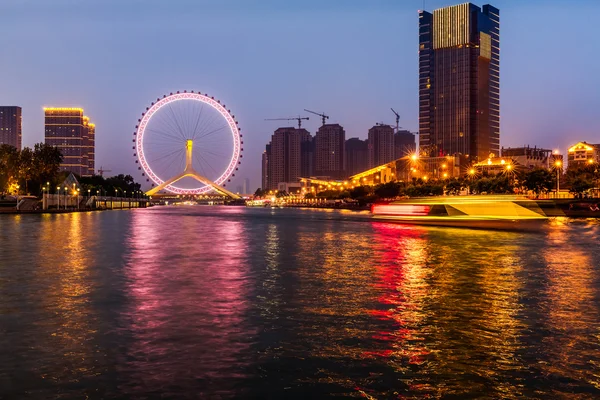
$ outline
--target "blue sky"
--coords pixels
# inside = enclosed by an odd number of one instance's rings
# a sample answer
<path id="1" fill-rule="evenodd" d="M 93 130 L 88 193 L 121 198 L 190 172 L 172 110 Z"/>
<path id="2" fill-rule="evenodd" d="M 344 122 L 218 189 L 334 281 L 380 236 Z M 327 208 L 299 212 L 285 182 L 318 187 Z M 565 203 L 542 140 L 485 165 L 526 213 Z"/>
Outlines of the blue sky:
<path id="1" fill-rule="evenodd" d="M 196 90 L 219 97 L 235 114 L 244 133 L 244 156 L 241 170 L 230 186 L 235 187 L 245 177 L 250 178 L 252 189 L 260 185 L 260 155 L 277 124 L 263 119 L 298 115 L 305 108 L 326 112 L 346 129 L 347 137 L 366 137 L 368 128 L 377 122 L 394 123 L 391 106 L 401 113 L 401 126 L 416 131 L 418 124 L 417 58 L 418 44 L 418 9 L 430 10 L 458 2 L 435 0 L 254 1 L 150 0 L 0 0 L 0 31 L 2 39 L 0 66 L 0 104 L 23 106 L 24 145 L 43 141 L 43 106 L 81 106 L 97 125 L 97 164 L 116 173 L 130 173 L 141 181 L 131 147 L 132 134 L 140 113 L 157 97 L 178 90 Z M 600 142 L 600 40 L 596 30 L 600 14 L 600 1 L 536 0 L 502 0 L 491 2 L 501 13 L 501 145 L 506 146 L 535 145 L 564 150 L 577 140 Z M 316 116 L 305 124 L 313 135 L 320 123 Z"/>

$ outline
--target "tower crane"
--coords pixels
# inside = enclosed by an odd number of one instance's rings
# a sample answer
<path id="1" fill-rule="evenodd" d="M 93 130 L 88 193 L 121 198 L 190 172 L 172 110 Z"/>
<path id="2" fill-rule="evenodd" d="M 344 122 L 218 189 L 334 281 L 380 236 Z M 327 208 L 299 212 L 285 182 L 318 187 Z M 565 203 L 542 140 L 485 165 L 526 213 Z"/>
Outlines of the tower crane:
<path id="1" fill-rule="evenodd" d="M 325 125 L 326 119 L 329 119 L 329 116 L 324 114 L 325 113 L 319 113 L 305 109 L 304 110 L 304 111 L 320 116 L 322 120 L 322 124 Z"/>
<path id="2" fill-rule="evenodd" d="M 301 126 L 302 120 L 309 120 L 309 117 L 303 117 L 297 116 L 299 117 L 283 118 L 279 118 L 265 119 L 265 121 L 287 120 L 296 120 L 298 123 L 298 129 L 301 129 Z"/>
<path id="3" fill-rule="evenodd" d="M 391 107 L 391 111 L 395 114 L 396 118 L 396 131 L 398 131 L 400 127 L 399 126 L 400 115 L 392 108 Z"/>
<path id="4" fill-rule="evenodd" d="M 111 170 L 103 169 L 102 165 L 98 170 L 99 175 L 102 176 L 106 172 L 112 172 Z"/>

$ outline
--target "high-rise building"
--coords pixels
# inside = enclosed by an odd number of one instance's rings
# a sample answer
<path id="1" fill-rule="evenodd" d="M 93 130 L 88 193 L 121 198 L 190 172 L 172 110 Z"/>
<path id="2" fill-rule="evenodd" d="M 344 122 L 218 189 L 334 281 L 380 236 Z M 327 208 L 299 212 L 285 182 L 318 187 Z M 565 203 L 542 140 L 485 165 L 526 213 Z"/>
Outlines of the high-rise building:
<path id="1" fill-rule="evenodd" d="M 395 159 L 394 130 L 391 126 L 388 125 L 378 124 L 369 129 L 368 134 L 368 167 L 373 168 L 377 166 L 385 164 Z"/>
<path id="2" fill-rule="evenodd" d="M 15 106 L 0 106 L 0 144 L 7 144 L 21 150 L 22 144 L 22 111 L 21 107 Z"/>
<path id="3" fill-rule="evenodd" d="M 315 136 L 315 144 L 314 148 L 315 154 L 315 158 L 314 175 L 321 177 L 328 177 L 331 179 L 342 179 L 346 178 L 344 169 L 345 133 L 343 127 L 338 124 L 325 124 L 319 128 Z"/>
<path id="4" fill-rule="evenodd" d="M 45 143 L 58 148 L 63 156 L 63 161 L 60 166 L 60 171 L 69 171 L 81 176 L 89 176 L 93 175 L 94 151 L 95 131 L 95 125 L 91 124 L 91 131 L 92 139 L 90 139 L 90 127 L 89 118 L 83 115 L 83 108 L 45 108 Z"/>
<path id="5" fill-rule="evenodd" d="M 261 181 L 261 190 L 265 190 L 269 189 L 269 158 L 271 145 L 267 143 L 265 151 L 262 154 L 262 160 L 261 164 L 262 168 Z"/>
<path id="6" fill-rule="evenodd" d="M 290 127 L 277 128 L 271 138 L 270 151 L 268 158 L 267 189 L 277 189 L 279 182 L 298 182 L 303 173 L 302 156 L 303 143 L 311 141 L 311 134 L 305 129 L 301 129 Z"/>
<path id="7" fill-rule="evenodd" d="M 87 134 L 88 162 L 88 175 L 95 175 L 95 124 L 90 122 L 88 118 L 87 128 L 88 128 Z"/>
<path id="8" fill-rule="evenodd" d="M 398 159 L 414 153 L 416 152 L 415 134 L 407 130 L 398 130 L 394 135 L 395 159 Z"/>
<path id="9" fill-rule="evenodd" d="M 357 138 L 351 138 L 346 140 L 345 145 L 346 165 L 345 169 L 348 176 L 352 176 L 369 169 L 368 158 L 369 151 L 368 146 L 368 141 Z"/>
<path id="10" fill-rule="evenodd" d="M 419 122 L 420 152 L 433 156 L 464 155 L 475 161 L 486 159 L 490 154 L 499 155 L 500 120 L 499 111 L 499 10 L 491 5 L 485 5 L 481 8 L 469 3 L 434 10 L 433 14 L 425 11 L 419 11 Z"/>
<path id="11" fill-rule="evenodd" d="M 242 191 L 243 194 L 249 194 L 250 192 L 250 182 L 249 178 L 244 178 L 243 182 Z"/>

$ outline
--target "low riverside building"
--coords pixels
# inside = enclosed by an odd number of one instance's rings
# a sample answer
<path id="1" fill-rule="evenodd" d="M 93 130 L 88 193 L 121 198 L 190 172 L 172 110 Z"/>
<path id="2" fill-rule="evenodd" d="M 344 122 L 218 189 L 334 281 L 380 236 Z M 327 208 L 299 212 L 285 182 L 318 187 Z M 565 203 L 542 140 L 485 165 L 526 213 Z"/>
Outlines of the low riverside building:
<path id="1" fill-rule="evenodd" d="M 589 144 L 584 141 L 575 144 L 568 149 L 568 166 L 573 167 L 582 166 L 588 164 L 596 164 L 600 163 L 600 144 Z"/>
<path id="2" fill-rule="evenodd" d="M 553 161 L 551 156 L 552 150 L 540 148 L 536 146 L 532 147 L 528 146 L 523 146 L 525 147 L 507 148 L 503 147 L 501 152 L 502 158 L 512 160 L 513 163 L 521 168 L 529 170 L 536 168 L 543 168 L 548 169 Z"/>

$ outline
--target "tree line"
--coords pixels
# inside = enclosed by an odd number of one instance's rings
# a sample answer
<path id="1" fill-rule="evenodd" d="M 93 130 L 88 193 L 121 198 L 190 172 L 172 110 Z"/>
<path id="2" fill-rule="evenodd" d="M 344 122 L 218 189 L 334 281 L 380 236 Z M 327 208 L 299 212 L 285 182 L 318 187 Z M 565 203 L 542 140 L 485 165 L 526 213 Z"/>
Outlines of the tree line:
<path id="1" fill-rule="evenodd" d="M 71 172 L 65 171 L 60 171 L 60 165 L 63 160 L 63 156 L 58 148 L 42 143 L 36 143 L 33 148 L 26 147 L 20 151 L 11 145 L 4 144 L 0 145 L 0 194 L 22 194 L 40 196 L 46 187 L 49 193 L 54 193 L 58 185 L 62 184 Z M 135 197 L 140 195 L 141 185 L 135 181 L 131 175 L 120 174 L 116 176 L 105 178 L 99 175 L 88 177 L 81 177 L 75 174 L 81 188 L 81 195 L 94 195 L 98 194 L 110 196 L 114 195 Z"/>

